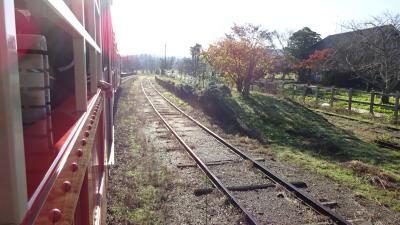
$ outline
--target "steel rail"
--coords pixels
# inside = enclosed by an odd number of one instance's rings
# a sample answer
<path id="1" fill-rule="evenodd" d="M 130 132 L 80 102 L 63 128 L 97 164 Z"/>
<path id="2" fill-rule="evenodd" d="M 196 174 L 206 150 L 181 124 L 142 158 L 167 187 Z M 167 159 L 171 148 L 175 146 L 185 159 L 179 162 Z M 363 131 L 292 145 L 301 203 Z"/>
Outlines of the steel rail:
<path id="1" fill-rule="evenodd" d="M 263 165 L 255 160 L 250 156 L 239 149 L 235 147 L 227 141 L 215 133 L 193 118 L 184 112 L 163 95 L 150 83 L 151 87 L 165 100 L 172 106 L 182 114 L 191 120 L 208 133 L 241 157 L 252 162 L 254 166 L 262 172 L 272 181 L 279 184 L 292 193 L 298 198 L 306 204 L 318 212 L 330 218 L 331 220 L 340 225 L 351 225 L 351 223 L 341 216 L 320 203 L 307 194 L 303 192 L 290 183 L 286 181 L 273 172 L 268 169 Z"/>
<path id="2" fill-rule="evenodd" d="M 132 76 L 128 76 L 121 78 L 121 84 L 122 84 L 131 79 L 137 77 L 137 75 L 130 75 Z"/>
<path id="3" fill-rule="evenodd" d="M 156 113 L 171 132 L 179 142 L 180 142 L 191 157 L 208 177 L 217 188 L 225 194 L 232 204 L 233 204 L 238 208 L 245 214 L 248 223 L 255 225 L 259 225 L 258 224 L 255 219 L 250 213 L 249 211 L 244 208 L 230 192 L 223 184 L 209 169 L 206 165 L 194 152 L 184 141 L 173 129 L 160 113 L 156 108 L 145 91 L 143 86 L 143 82 L 142 80 L 141 85 L 142 91 L 149 102 Z"/>

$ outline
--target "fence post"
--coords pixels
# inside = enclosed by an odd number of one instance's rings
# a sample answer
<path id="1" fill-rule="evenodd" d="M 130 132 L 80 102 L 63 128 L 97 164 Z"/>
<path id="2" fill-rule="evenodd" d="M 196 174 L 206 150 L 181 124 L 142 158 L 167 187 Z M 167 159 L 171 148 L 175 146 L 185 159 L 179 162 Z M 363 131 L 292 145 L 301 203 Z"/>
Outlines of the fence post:
<path id="1" fill-rule="evenodd" d="M 348 91 L 348 110 L 351 111 L 352 104 L 352 100 L 353 90 L 351 87 Z"/>
<path id="2" fill-rule="evenodd" d="M 315 97 L 315 105 L 318 106 L 318 101 L 319 91 L 319 87 L 317 84 L 316 88 Z"/>
<path id="3" fill-rule="evenodd" d="M 292 94 L 292 100 L 294 100 L 295 92 L 295 84 L 292 84 L 292 91 L 291 96 Z"/>
<path id="4" fill-rule="evenodd" d="M 331 94 L 330 103 L 330 107 L 333 107 L 334 99 L 335 92 L 335 88 L 334 85 L 331 89 Z"/>
<path id="5" fill-rule="evenodd" d="M 398 119 L 399 103 L 399 99 L 400 95 L 398 91 L 397 90 L 395 97 L 394 115 L 394 123 L 397 124 L 398 124 Z"/>
<path id="6" fill-rule="evenodd" d="M 374 108 L 375 94 L 374 90 L 371 91 L 370 102 L 370 113 L 373 114 L 374 112 Z"/>
<path id="7" fill-rule="evenodd" d="M 306 96 L 307 92 L 307 88 L 308 84 L 307 86 L 305 85 L 304 84 L 303 95 L 303 103 L 305 103 Z"/>
<path id="8" fill-rule="evenodd" d="M 280 86 L 282 87 L 279 87 L 279 83 L 277 86 L 277 93 L 280 95 L 285 95 L 284 92 L 284 88 L 285 84 L 283 81 L 281 85 Z"/>

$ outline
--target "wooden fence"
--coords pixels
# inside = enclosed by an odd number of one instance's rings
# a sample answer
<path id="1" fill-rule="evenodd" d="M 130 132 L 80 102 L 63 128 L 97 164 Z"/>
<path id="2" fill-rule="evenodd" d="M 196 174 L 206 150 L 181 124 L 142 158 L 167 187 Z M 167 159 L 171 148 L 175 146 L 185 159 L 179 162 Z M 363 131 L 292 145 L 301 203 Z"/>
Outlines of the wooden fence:
<path id="1" fill-rule="evenodd" d="M 389 104 L 377 103 L 377 98 L 383 96 L 383 93 L 373 91 L 369 92 L 362 92 L 364 93 L 369 95 L 369 101 L 361 101 L 353 99 L 354 93 L 357 92 L 361 92 L 361 91 L 351 89 L 338 89 L 334 87 L 329 88 L 316 86 L 302 85 L 294 84 L 282 84 L 279 89 L 287 94 L 288 90 L 291 98 L 294 99 L 294 97 L 299 95 L 303 98 L 303 102 L 305 102 L 307 97 L 312 97 L 315 105 L 318 105 L 321 100 L 325 100 L 329 102 L 330 107 L 333 107 L 335 102 L 347 102 L 347 109 L 352 110 L 352 104 L 368 105 L 370 114 L 374 114 L 375 107 L 380 107 L 384 109 L 391 110 L 393 111 L 393 122 L 397 124 L 399 121 L 399 101 L 400 93 L 398 92 L 390 94 L 385 94 L 385 96 L 394 98 L 394 104 Z M 338 91 L 348 94 L 346 96 L 340 95 L 339 96 Z"/>

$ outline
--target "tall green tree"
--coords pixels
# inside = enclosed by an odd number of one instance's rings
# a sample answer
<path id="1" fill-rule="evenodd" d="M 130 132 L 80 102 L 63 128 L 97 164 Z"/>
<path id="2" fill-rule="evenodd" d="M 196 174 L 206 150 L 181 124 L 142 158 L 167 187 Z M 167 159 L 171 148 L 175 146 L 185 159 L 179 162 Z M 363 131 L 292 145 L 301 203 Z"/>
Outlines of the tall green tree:
<path id="1" fill-rule="evenodd" d="M 303 59 L 307 59 L 310 53 L 309 50 L 312 46 L 321 40 L 320 34 L 314 31 L 307 27 L 305 27 L 295 32 L 289 37 L 288 44 L 285 50 L 289 52 L 291 55 L 299 60 Z"/>

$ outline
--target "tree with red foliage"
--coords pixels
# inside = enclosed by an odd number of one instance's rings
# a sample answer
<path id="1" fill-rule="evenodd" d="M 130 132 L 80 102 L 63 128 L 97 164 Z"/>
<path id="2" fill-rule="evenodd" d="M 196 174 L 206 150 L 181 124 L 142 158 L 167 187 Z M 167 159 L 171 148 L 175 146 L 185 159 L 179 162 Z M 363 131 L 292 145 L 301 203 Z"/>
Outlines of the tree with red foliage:
<path id="1" fill-rule="evenodd" d="M 310 54 L 308 58 L 304 60 L 301 60 L 298 64 L 294 65 L 297 70 L 307 70 L 315 72 L 322 72 L 326 70 L 330 67 L 330 60 L 329 60 L 332 55 L 334 51 L 332 48 L 328 48 L 321 50 L 317 50 Z"/>

